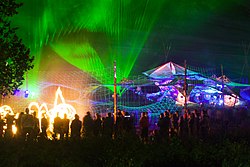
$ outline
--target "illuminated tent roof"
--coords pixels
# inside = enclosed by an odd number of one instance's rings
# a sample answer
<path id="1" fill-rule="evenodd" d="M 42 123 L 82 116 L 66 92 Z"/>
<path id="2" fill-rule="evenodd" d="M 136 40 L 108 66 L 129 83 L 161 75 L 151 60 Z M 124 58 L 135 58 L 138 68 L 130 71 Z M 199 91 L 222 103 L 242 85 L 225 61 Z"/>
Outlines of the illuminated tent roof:
<path id="1" fill-rule="evenodd" d="M 185 68 L 179 65 L 172 62 L 168 62 L 168 63 L 142 73 L 152 79 L 162 80 L 165 79 L 170 79 L 174 81 L 174 79 L 177 80 L 176 76 L 184 76 L 185 74 Z M 189 81 L 193 80 L 197 80 L 201 81 L 206 85 L 215 85 L 216 83 L 221 84 L 223 79 L 224 84 L 230 87 L 249 87 L 250 85 L 250 84 L 244 84 L 231 81 L 226 75 L 222 76 L 213 78 L 209 77 L 206 77 L 200 73 L 190 70 L 187 69 L 187 78 Z"/>
<path id="2" fill-rule="evenodd" d="M 224 76 L 217 77 L 216 80 L 219 81 L 219 84 L 222 84 L 222 80 L 226 86 L 226 88 L 232 90 L 230 91 L 234 93 L 235 94 L 236 94 L 242 98 L 248 100 L 250 99 L 250 84 L 246 84 L 234 82 L 230 80 L 227 76 L 223 75 Z"/>
<path id="3" fill-rule="evenodd" d="M 153 79 L 173 79 L 175 75 L 176 76 L 184 76 L 185 74 L 185 68 L 172 62 L 169 62 L 163 65 L 147 71 L 142 73 L 149 77 Z M 187 76 L 196 76 L 200 74 L 198 73 L 187 69 Z"/>
<path id="4" fill-rule="evenodd" d="M 223 81 L 225 85 L 232 87 L 249 87 L 250 85 L 250 84 L 246 84 L 234 82 L 230 80 L 227 76 L 223 75 L 224 76 L 217 77 L 216 80 L 220 82 L 222 82 Z"/>
<path id="5" fill-rule="evenodd" d="M 236 94 L 242 98 L 246 100 L 250 100 L 250 84 L 246 84 L 240 83 L 230 81 L 225 83 L 226 87 L 228 87 Z"/>

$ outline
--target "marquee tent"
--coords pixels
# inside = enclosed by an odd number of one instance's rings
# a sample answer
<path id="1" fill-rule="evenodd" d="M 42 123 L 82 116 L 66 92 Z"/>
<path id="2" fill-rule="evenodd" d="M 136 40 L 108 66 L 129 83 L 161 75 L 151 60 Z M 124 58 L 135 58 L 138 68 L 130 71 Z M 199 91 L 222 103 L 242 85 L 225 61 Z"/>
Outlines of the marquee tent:
<path id="1" fill-rule="evenodd" d="M 172 62 L 169 62 L 163 65 L 147 71 L 142 73 L 149 77 L 153 79 L 173 79 L 175 75 L 176 76 L 184 76 L 185 74 L 185 68 Z M 190 76 L 198 75 L 199 73 L 189 70 L 187 70 L 187 75 Z"/>

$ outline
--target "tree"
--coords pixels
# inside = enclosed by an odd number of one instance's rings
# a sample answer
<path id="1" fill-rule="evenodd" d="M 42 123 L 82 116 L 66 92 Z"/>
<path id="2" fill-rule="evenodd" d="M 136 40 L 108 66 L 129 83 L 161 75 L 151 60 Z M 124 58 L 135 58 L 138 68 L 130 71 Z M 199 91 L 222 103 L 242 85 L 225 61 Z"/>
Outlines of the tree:
<path id="1" fill-rule="evenodd" d="M 35 66 L 32 64 L 34 57 L 30 55 L 30 51 L 23 43 L 21 39 L 17 36 L 16 32 L 17 28 L 11 26 L 11 19 L 14 15 L 18 14 L 17 9 L 22 6 L 22 3 L 18 3 L 14 0 L 1 0 L 0 3 L 0 91 L 1 95 L 9 95 L 14 94 L 14 91 L 18 89 L 22 85 L 24 80 L 24 76 L 28 70 L 32 69 Z"/>

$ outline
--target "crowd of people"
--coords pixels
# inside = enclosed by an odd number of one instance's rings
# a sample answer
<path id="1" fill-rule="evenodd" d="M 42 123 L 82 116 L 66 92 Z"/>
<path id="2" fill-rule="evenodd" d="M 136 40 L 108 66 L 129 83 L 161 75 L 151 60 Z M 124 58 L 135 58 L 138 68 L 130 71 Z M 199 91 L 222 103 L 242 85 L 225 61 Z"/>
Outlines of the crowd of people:
<path id="1" fill-rule="evenodd" d="M 106 137 L 114 139 L 129 135 L 132 136 L 138 136 L 142 141 L 146 143 L 154 141 L 158 141 L 160 142 L 169 140 L 171 137 L 175 136 L 185 140 L 188 137 L 203 139 L 205 139 L 211 134 L 217 132 L 224 134 L 228 131 L 229 124 L 233 124 L 239 126 L 243 119 L 247 117 L 246 112 L 229 110 L 222 112 L 218 110 L 217 111 L 213 111 L 205 109 L 187 109 L 180 112 L 171 112 L 168 109 L 164 112 L 159 114 L 157 121 L 152 124 L 152 122 L 148 112 L 142 112 L 138 121 L 132 114 L 118 109 L 116 115 L 110 112 L 104 117 L 97 113 L 93 115 L 88 111 L 82 119 L 76 114 L 74 120 L 69 120 L 65 113 L 63 118 L 60 118 L 58 112 L 53 121 L 53 126 L 51 129 L 49 121 L 44 113 L 39 121 L 36 111 L 31 114 L 27 107 L 25 111 L 20 113 L 17 119 L 10 115 L 6 114 L 6 122 L 1 118 L 0 125 L 0 136 L 8 138 L 11 137 L 18 137 L 27 140 L 37 140 L 42 139 L 61 140 L 76 139 L 96 137 Z M 13 124 L 15 124 L 16 130 L 15 135 L 13 132 Z"/>
<path id="2" fill-rule="evenodd" d="M 118 112 L 116 121 L 115 121 L 112 113 L 108 113 L 106 117 L 101 117 L 99 113 L 95 113 L 94 119 L 90 112 L 87 112 L 81 121 L 78 114 L 75 115 L 73 120 L 68 119 L 66 113 L 62 119 L 58 112 L 53 121 L 52 127 L 51 127 L 49 118 L 45 114 L 42 114 L 42 118 L 40 120 L 37 118 L 37 114 L 34 110 L 31 115 L 29 108 L 25 108 L 25 112 L 21 112 L 15 120 L 14 115 L 7 114 L 5 118 L 0 120 L 0 137 L 3 138 L 20 138 L 26 140 L 37 140 L 42 139 L 59 140 L 78 139 L 92 137 L 99 137 L 104 136 L 112 138 L 121 134 L 123 130 L 127 131 L 127 132 L 131 130 L 133 126 L 133 123 L 128 113 L 125 113 L 125 119 L 123 119 L 122 112 Z M 16 128 L 13 132 L 13 126 Z"/>

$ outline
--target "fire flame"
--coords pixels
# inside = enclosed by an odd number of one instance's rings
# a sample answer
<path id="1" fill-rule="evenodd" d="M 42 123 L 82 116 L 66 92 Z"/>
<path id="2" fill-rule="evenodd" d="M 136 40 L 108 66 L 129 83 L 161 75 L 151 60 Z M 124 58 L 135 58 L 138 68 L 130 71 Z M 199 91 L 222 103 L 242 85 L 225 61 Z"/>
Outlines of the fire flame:
<path id="1" fill-rule="evenodd" d="M 36 109 L 38 116 L 39 120 L 40 132 L 41 130 L 41 123 L 42 115 L 45 114 L 49 120 L 49 129 L 52 133 L 53 131 L 53 125 L 54 119 L 57 115 L 58 114 L 62 119 L 66 113 L 68 120 L 69 118 L 71 122 L 73 120 L 76 113 L 76 112 L 75 108 L 71 105 L 66 103 L 66 102 L 62 94 L 60 87 L 59 86 L 55 94 L 55 98 L 54 105 L 52 109 L 48 109 L 48 107 L 46 103 L 42 103 L 40 106 L 38 102 L 31 102 L 28 107 L 30 111 L 30 114 L 34 112 Z M 15 115 L 11 107 L 7 105 L 4 105 L 0 107 L 0 111 L 1 117 L 5 118 L 7 114 L 14 115 Z M 14 126 L 13 124 L 12 129 L 13 134 L 17 134 L 16 133 L 17 130 L 15 124 Z M 16 114 L 16 117 L 18 117 L 18 114 Z M 60 101 L 61 101 L 61 103 L 57 102 Z"/>
<path id="2" fill-rule="evenodd" d="M 31 112 L 33 112 L 32 107 L 35 107 L 37 110 L 39 120 L 40 128 L 41 131 L 41 123 L 42 115 L 45 114 L 49 119 L 49 129 L 52 133 L 53 129 L 53 125 L 54 119 L 57 115 L 58 114 L 60 118 L 64 118 L 64 114 L 66 114 L 68 119 L 73 120 L 76 113 L 76 112 L 75 108 L 71 105 L 66 103 L 61 90 L 59 86 L 55 94 L 54 108 L 53 106 L 53 108 L 49 110 L 46 103 L 42 103 L 40 106 L 37 102 L 32 102 L 30 103 L 28 108 L 29 108 Z M 61 103 L 57 103 L 60 99 Z"/>

